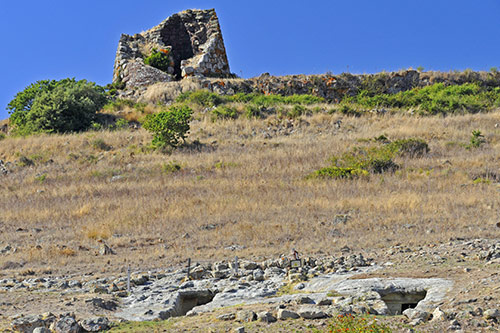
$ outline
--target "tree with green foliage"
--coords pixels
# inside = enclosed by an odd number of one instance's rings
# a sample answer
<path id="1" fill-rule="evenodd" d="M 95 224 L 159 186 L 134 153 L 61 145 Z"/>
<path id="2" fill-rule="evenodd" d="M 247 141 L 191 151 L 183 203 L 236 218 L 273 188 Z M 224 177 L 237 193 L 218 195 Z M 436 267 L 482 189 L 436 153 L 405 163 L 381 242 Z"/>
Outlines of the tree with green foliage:
<path id="1" fill-rule="evenodd" d="M 166 146 L 175 147 L 182 141 L 184 141 L 190 128 L 189 122 L 190 122 L 192 115 L 192 109 L 184 105 L 174 106 L 169 107 L 169 110 L 153 114 L 148 115 L 143 123 L 144 128 L 153 133 L 154 137 L 152 142 L 152 146 L 157 149 L 165 148 Z"/>
<path id="2" fill-rule="evenodd" d="M 71 79 L 38 81 L 30 85 L 22 91 L 16 94 L 13 100 L 7 106 L 10 116 L 9 120 L 14 132 L 21 135 L 27 135 L 37 133 L 62 133 L 87 130 L 90 126 L 98 111 L 106 104 L 107 100 L 104 88 L 85 80 L 78 81 Z"/>

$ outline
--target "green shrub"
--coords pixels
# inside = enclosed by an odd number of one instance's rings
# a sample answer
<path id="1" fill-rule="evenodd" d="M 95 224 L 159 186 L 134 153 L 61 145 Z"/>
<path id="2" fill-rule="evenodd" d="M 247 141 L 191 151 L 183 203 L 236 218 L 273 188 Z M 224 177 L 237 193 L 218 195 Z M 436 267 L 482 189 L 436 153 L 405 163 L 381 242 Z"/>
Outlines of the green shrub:
<path id="1" fill-rule="evenodd" d="M 162 167 L 162 172 L 167 174 L 174 173 L 181 170 L 181 165 L 174 161 L 171 161 L 171 162 L 163 164 Z"/>
<path id="2" fill-rule="evenodd" d="M 486 142 L 486 141 L 480 130 L 473 130 L 472 133 L 470 140 L 470 142 L 466 147 L 467 149 L 474 148 L 478 148 L 483 144 Z"/>
<path id="3" fill-rule="evenodd" d="M 300 105 L 294 105 L 291 110 L 287 113 L 288 117 L 295 118 L 297 118 L 306 113 L 306 109 L 304 106 Z"/>
<path id="4" fill-rule="evenodd" d="M 338 112 L 339 112 L 344 115 L 350 116 L 359 117 L 361 116 L 361 112 L 360 112 L 353 107 L 349 105 L 345 104 L 342 104 L 339 109 Z"/>
<path id="5" fill-rule="evenodd" d="M 25 135 L 36 133 L 61 133 L 88 130 L 96 116 L 97 111 L 103 107 L 107 100 L 105 92 L 103 88 L 85 80 L 64 79 L 59 81 L 52 80 L 38 81 L 32 84 L 21 92 L 17 93 L 14 99 L 9 103 L 7 108 L 10 114 L 10 123 L 15 133 Z"/>
<path id="6" fill-rule="evenodd" d="M 21 167 L 26 167 L 33 166 L 35 165 L 34 161 L 23 155 L 22 154 L 17 162 L 17 165 Z"/>
<path id="7" fill-rule="evenodd" d="M 360 176 L 364 175 L 368 175 L 368 171 L 357 168 L 345 167 L 339 167 L 334 166 L 330 167 L 326 167 L 315 171 L 306 178 L 327 178 L 340 179 L 344 178 L 349 179 Z"/>
<path id="8" fill-rule="evenodd" d="M 475 83 L 470 83 L 459 85 L 446 86 L 441 83 L 432 85 L 421 88 L 416 88 L 394 94 L 373 93 L 378 89 L 372 90 L 362 90 L 355 96 L 344 99 L 344 103 L 356 104 L 361 106 L 370 108 L 381 107 L 404 108 L 417 108 L 421 114 L 428 115 L 456 113 L 476 113 L 484 110 L 488 110 L 495 106 L 500 97 L 500 89 L 492 88 L 482 87 Z"/>
<path id="9" fill-rule="evenodd" d="M 262 111 L 261 113 L 261 108 L 254 105 L 248 104 L 250 105 L 246 105 L 245 110 L 245 114 L 246 118 L 250 119 L 255 118 L 262 118 L 263 116 Z"/>
<path id="10" fill-rule="evenodd" d="M 0 133 L 0 141 L 6 138 L 6 134 L 1 132 Z"/>
<path id="11" fill-rule="evenodd" d="M 34 177 L 35 181 L 39 181 L 37 182 L 42 183 L 46 180 L 47 176 L 46 174 L 40 174 Z"/>
<path id="12" fill-rule="evenodd" d="M 91 146 L 95 149 L 101 150 L 104 151 L 108 151 L 112 149 L 112 147 L 106 143 L 103 139 L 97 138 L 99 139 L 95 139 L 91 142 Z"/>
<path id="13" fill-rule="evenodd" d="M 403 139 L 397 140 L 389 144 L 389 149 L 398 153 L 403 156 L 408 156 L 413 158 L 416 157 L 421 157 L 429 152 L 429 148 L 427 143 L 422 139 L 412 138 L 407 139 Z"/>
<path id="14" fill-rule="evenodd" d="M 125 129 L 129 127 L 129 123 L 126 119 L 122 118 L 118 118 L 115 123 L 114 128 L 120 130 Z"/>
<path id="15" fill-rule="evenodd" d="M 327 331 L 331 333 L 350 332 L 363 333 L 367 332 L 380 333 L 389 333 L 393 331 L 387 326 L 383 324 L 377 322 L 375 318 L 355 316 L 348 314 L 346 315 L 340 315 L 331 319 L 328 324 Z"/>
<path id="16" fill-rule="evenodd" d="M 117 99 L 110 101 L 105 105 L 103 106 L 103 110 L 109 112 L 113 112 L 120 111 L 128 107 L 133 108 L 135 104 L 135 102 L 131 100 L 125 99 Z"/>
<path id="17" fill-rule="evenodd" d="M 212 115 L 212 121 L 214 121 L 218 119 L 235 119 L 239 116 L 235 108 L 224 105 L 221 105 L 211 111 Z"/>
<path id="18" fill-rule="evenodd" d="M 166 146 L 175 147 L 182 141 L 184 141 L 190 128 L 189 123 L 192 116 L 192 109 L 184 105 L 178 106 L 171 106 L 169 110 L 160 112 L 155 114 L 151 114 L 147 116 L 143 124 L 144 128 L 153 133 L 154 137 L 151 145 L 155 148 L 162 148 Z"/>
<path id="19" fill-rule="evenodd" d="M 169 55 L 171 51 L 167 50 L 162 50 L 158 51 L 154 48 L 152 52 L 153 53 L 144 59 L 144 63 L 148 65 L 156 68 L 165 72 L 168 72 L 168 68 L 173 66 L 174 65 L 173 61 Z"/>
<path id="20" fill-rule="evenodd" d="M 109 96 L 115 96 L 118 92 L 118 90 L 122 90 L 125 89 L 126 85 L 126 83 L 120 80 L 118 81 L 113 83 L 107 84 L 104 88 Z"/>
<path id="21" fill-rule="evenodd" d="M 190 91 L 183 93 L 177 97 L 176 101 L 182 103 L 190 103 L 195 104 L 206 107 L 212 107 L 217 106 L 225 102 L 225 99 L 221 96 L 215 93 L 211 92 L 207 90 L 199 90 L 197 91 Z"/>
<path id="22" fill-rule="evenodd" d="M 395 154 L 388 146 L 385 145 L 381 147 L 357 147 L 350 151 L 339 156 L 333 156 L 330 160 L 333 166 L 348 168 L 358 169 L 373 173 L 382 173 L 388 171 L 394 171 L 399 167 L 392 160 Z"/>

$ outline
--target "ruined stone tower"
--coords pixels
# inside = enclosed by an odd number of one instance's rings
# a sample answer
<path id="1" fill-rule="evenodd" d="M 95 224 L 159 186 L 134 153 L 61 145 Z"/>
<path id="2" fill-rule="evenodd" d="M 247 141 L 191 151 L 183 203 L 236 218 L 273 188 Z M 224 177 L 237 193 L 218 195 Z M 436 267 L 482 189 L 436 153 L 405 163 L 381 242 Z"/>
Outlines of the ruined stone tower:
<path id="1" fill-rule="evenodd" d="M 187 76 L 226 77 L 230 76 L 230 71 L 225 48 L 218 19 L 214 9 L 207 10 L 188 10 L 172 15 L 156 26 L 149 30 L 133 36 L 122 34 L 119 42 L 114 65 L 113 82 L 125 82 L 128 88 L 146 86 L 159 82 L 178 80 Z M 168 69 L 161 70 L 145 64 L 143 60 L 155 52 L 161 52 L 168 57 L 169 64 Z"/>

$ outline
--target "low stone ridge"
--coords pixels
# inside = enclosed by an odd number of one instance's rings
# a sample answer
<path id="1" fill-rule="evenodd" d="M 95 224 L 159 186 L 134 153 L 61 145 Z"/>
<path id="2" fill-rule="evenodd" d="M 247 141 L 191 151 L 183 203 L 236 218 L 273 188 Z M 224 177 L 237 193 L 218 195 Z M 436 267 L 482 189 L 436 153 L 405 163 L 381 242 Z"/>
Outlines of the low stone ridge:
<path id="1" fill-rule="evenodd" d="M 157 82 L 166 82 L 190 76 L 211 77 L 230 77 L 230 70 L 218 18 L 214 9 L 208 10 L 188 10 L 172 15 L 158 25 L 149 30 L 132 36 L 124 34 L 120 38 L 116 55 L 113 76 L 113 83 L 124 82 L 128 88 L 147 86 Z M 171 63 L 166 72 L 145 64 L 144 59 L 151 55 L 154 51 L 164 53 Z"/>

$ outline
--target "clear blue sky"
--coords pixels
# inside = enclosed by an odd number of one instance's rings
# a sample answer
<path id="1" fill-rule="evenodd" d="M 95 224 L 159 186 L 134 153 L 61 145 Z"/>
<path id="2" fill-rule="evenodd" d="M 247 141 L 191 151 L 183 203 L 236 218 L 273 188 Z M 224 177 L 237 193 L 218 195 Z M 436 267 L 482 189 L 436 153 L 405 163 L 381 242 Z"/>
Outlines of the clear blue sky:
<path id="1" fill-rule="evenodd" d="M 0 58 L 0 120 L 8 117 L 5 107 L 14 95 L 32 82 L 43 79 L 58 79 L 69 77 L 94 81 L 103 85 L 111 81 L 114 58 L 118 41 L 121 33 L 133 34 L 151 28 L 173 13 L 190 8 L 216 8 L 221 24 L 232 72 L 244 77 L 250 77 L 266 72 L 276 75 L 306 73 L 342 72 L 367 73 L 421 66 L 428 70 L 445 70 L 461 69 L 488 70 L 494 66 L 500 67 L 500 0 L 471 1 L 467 0 L 342 0 L 306 1 L 302 0 L 244 1 L 229 0 L 183 1 L 155 0 L 88 0 L 82 1 L 54 0 L 46 1 L 32 0 L 6 1 L 2 2 L 0 12 L 0 29 L 2 36 Z"/>

